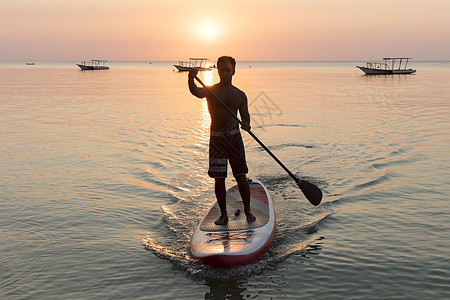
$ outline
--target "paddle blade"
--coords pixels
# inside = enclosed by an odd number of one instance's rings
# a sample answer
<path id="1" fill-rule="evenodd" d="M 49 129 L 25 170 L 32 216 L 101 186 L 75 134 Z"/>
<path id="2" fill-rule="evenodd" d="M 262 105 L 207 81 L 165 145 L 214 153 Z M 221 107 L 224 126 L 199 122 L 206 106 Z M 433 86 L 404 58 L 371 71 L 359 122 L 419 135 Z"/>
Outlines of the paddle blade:
<path id="1" fill-rule="evenodd" d="M 316 186 L 315 185 L 303 180 L 298 180 L 297 183 L 299 187 L 302 191 L 305 196 L 312 205 L 316 206 L 320 204 L 322 199 L 322 191 Z"/>

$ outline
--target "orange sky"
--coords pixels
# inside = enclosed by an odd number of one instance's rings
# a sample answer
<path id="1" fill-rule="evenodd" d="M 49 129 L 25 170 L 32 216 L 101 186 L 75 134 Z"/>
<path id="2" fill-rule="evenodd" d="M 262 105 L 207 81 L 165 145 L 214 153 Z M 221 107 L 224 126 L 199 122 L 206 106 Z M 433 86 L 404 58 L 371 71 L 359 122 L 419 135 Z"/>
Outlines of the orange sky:
<path id="1" fill-rule="evenodd" d="M 136 0 L 0 0 L 0 60 L 83 60 L 96 58 L 114 60 L 181 60 L 195 56 L 214 58 L 224 54 L 235 56 L 239 60 L 371 60 L 391 56 L 409 56 L 416 60 L 450 60 L 450 0 L 319 0 L 288 0 L 267 1 L 232 0 L 226 1 Z M 206 26 L 212 27 L 212 34 L 208 36 L 203 32 Z"/>

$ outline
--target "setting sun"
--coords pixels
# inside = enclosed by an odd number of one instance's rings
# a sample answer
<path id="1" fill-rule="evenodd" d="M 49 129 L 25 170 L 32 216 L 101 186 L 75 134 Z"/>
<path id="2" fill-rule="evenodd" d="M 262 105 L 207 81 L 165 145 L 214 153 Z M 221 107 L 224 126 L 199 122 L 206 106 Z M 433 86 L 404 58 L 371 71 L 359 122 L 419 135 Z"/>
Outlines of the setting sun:
<path id="1" fill-rule="evenodd" d="M 203 31 L 205 35 L 210 36 L 213 34 L 213 30 L 210 26 L 206 26 Z"/>

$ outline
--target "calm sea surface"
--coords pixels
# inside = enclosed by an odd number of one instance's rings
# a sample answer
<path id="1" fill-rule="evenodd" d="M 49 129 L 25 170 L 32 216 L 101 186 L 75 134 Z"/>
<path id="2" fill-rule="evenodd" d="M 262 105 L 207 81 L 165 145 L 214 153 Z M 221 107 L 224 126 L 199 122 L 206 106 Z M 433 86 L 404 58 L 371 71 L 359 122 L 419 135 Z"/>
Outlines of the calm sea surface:
<path id="1" fill-rule="evenodd" d="M 450 299 L 450 293 L 450 62 L 415 62 L 416 75 L 365 76 L 355 67 L 359 62 L 240 62 L 233 83 L 246 92 L 249 100 L 253 131 L 293 173 L 318 185 L 324 192 L 323 204 L 317 207 L 310 206 L 292 179 L 244 132 L 250 177 L 259 179 L 268 187 L 276 206 L 277 226 L 275 238 L 267 254 L 257 263 L 228 270 L 214 270 L 190 258 L 188 248 L 191 234 L 205 212 L 214 201 L 213 182 L 206 174 L 210 118 L 204 101 L 191 96 L 187 88 L 187 74 L 174 72 L 170 62 L 111 62 L 109 71 L 79 71 L 74 62 L 37 62 L 35 66 L 26 66 L 24 62 L 0 62 L 0 299 L 271 299 Z M 218 81 L 216 70 L 199 75 L 208 85 Z"/>

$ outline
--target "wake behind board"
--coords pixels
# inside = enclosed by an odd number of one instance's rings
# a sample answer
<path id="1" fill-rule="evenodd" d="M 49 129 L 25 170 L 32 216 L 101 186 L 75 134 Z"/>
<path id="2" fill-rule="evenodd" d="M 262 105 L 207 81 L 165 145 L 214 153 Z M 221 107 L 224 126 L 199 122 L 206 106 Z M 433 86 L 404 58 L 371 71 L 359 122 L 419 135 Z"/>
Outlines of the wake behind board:
<path id="1" fill-rule="evenodd" d="M 207 213 L 195 230 L 191 239 L 190 250 L 192 256 L 205 264 L 220 268 L 227 268 L 235 266 L 248 264 L 255 261 L 263 255 L 269 247 L 273 239 L 275 228 L 275 214 L 272 200 L 267 190 L 260 181 L 254 179 L 249 181 L 251 196 L 250 204 L 252 213 L 256 216 L 256 221 L 249 223 L 247 222 L 239 190 L 237 185 L 230 188 L 227 192 L 227 213 L 230 221 L 225 225 L 215 225 L 214 222 L 220 215 L 220 210 L 216 202 Z M 234 212 L 238 209 L 242 212 L 236 216 Z"/>

